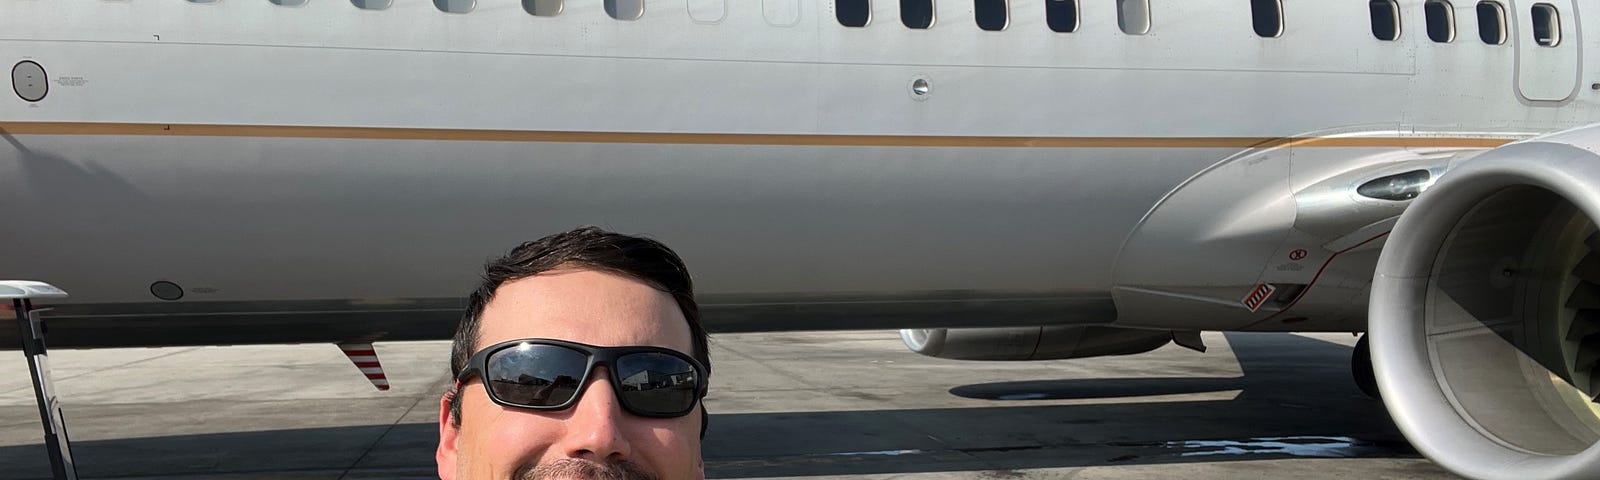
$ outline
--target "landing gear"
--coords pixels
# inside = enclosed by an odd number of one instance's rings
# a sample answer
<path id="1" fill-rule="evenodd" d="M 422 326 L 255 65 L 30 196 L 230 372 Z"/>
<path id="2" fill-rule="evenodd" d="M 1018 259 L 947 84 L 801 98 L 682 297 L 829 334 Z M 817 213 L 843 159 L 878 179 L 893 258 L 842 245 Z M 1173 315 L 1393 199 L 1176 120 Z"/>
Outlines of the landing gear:
<path id="1" fill-rule="evenodd" d="M 1353 350 L 1351 364 L 1353 379 L 1360 390 L 1369 397 L 1375 399 L 1382 399 L 1377 386 L 1370 356 L 1367 335 L 1363 334 L 1358 340 Z"/>

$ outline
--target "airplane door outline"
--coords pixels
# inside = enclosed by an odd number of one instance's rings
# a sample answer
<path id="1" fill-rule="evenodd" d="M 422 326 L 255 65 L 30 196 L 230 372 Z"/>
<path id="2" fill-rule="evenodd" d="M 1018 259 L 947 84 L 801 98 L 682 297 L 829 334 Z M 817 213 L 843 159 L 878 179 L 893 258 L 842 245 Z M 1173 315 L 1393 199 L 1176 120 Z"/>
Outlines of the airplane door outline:
<path id="1" fill-rule="evenodd" d="M 1573 97 L 1579 87 L 1581 32 L 1579 28 L 1577 6 L 1575 0 L 1509 0 L 1512 43 L 1516 49 L 1516 70 L 1515 87 L 1519 96 L 1527 101 L 1563 101 Z M 1555 7 L 1558 13 L 1559 39 L 1555 46 L 1541 46 L 1534 40 L 1533 9 L 1539 4 L 1547 4 Z"/>

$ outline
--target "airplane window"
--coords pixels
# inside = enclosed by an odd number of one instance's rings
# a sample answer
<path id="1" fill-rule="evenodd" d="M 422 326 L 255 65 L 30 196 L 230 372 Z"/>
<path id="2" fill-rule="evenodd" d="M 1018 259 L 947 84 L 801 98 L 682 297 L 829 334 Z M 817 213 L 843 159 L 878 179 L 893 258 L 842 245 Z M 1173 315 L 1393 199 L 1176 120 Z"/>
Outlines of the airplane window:
<path id="1" fill-rule="evenodd" d="M 933 0 L 900 0 L 902 22 L 906 27 L 914 29 L 928 29 L 934 22 L 934 9 Z"/>
<path id="2" fill-rule="evenodd" d="M 1074 32 L 1078 27 L 1077 0 L 1044 0 L 1046 9 L 1047 23 L 1052 31 L 1065 33 Z"/>
<path id="3" fill-rule="evenodd" d="M 305 4 L 307 0 L 269 0 L 270 3 L 281 6 L 299 6 Z"/>
<path id="4" fill-rule="evenodd" d="M 432 0 L 438 10 L 448 13 L 464 14 L 469 12 L 475 7 L 475 0 Z"/>
<path id="5" fill-rule="evenodd" d="M 974 0 L 974 12 L 977 25 L 982 29 L 988 31 L 1000 31 L 1005 29 L 1008 23 L 1008 11 L 1007 0 Z"/>
<path id="6" fill-rule="evenodd" d="M 1455 35 L 1454 26 L 1454 11 L 1452 6 L 1447 0 L 1429 0 L 1424 4 L 1425 10 L 1427 32 L 1431 40 L 1437 43 L 1449 43 L 1453 41 Z"/>
<path id="7" fill-rule="evenodd" d="M 1393 41 L 1400 38 L 1401 28 L 1399 9 L 1395 0 L 1369 0 L 1369 8 L 1371 16 L 1372 32 L 1377 39 L 1385 41 Z"/>
<path id="8" fill-rule="evenodd" d="M 604 8 L 607 14 L 611 17 L 618 20 L 632 21 L 638 19 L 642 16 L 644 9 L 644 0 L 604 0 Z"/>
<path id="9" fill-rule="evenodd" d="M 1560 35 L 1559 14 L 1557 10 L 1553 5 L 1545 3 L 1533 5 L 1531 18 L 1533 22 L 1534 39 L 1539 46 L 1552 47 L 1559 45 L 1561 39 Z"/>
<path id="10" fill-rule="evenodd" d="M 564 6 L 562 0 L 522 0 L 522 5 L 524 10 L 531 15 L 538 16 L 552 17 L 560 14 L 563 10 Z"/>
<path id="11" fill-rule="evenodd" d="M 836 17 L 840 24 L 847 27 L 863 27 L 867 25 L 870 19 L 871 8 L 868 0 L 836 0 L 835 5 L 836 12 Z"/>
<path id="12" fill-rule="evenodd" d="M 1494 1 L 1480 1 L 1477 5 L 1477 12 L 1480 37 L 1484 43 L 1492 45 L 1501 45 L 1507 40 L 1504 6 Z"/>
<path id="13" fill-rule="evenodd" d="M 351 2 L 356 8 L 367 10 L 383 10 L 388 8 L 392 5 L 392 0 L 351 0 Z"/>
<path id="14" fill-rule="evenodd" d="M 763 15 L 769 25 L 780 27 L 789 27 L 799 24 L 801 13 L 799 0 L 763 0 Z"/>
<path id="15" fill-rule="evenodd" d="M 1254 31 L 1260 37 L 1272 38 L 1279 37 L 1283 32 L 1283 9 L 1281 0 L 1251 0 Z"/>
<path id="16" fill-rule="evenodd" d="M 1125 33 L 1133 35 L 1143 35 L 1148 33 L 1151 27 L 1149 0 L 1118 0 L 1118 18 L 1119 28 Z"/>
<path id="17" fill-rule="evenodd" d="M 726 4 L 725 0 L 687 0 L 687 7 L 690 18 L 697 23 L 717 23 L 722 21 L 726 15 Z"/>

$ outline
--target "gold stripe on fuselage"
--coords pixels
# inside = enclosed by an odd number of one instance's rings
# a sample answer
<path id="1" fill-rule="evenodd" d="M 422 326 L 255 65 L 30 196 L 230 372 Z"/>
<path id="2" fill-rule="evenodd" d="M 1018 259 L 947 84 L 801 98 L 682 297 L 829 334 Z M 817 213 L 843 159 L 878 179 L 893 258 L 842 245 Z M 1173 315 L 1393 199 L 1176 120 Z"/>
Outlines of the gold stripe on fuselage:
<path id="1" fill-rule="evenodd" d="M 1236 148 L 1301 147 L 1496 148 L 1517 139 L 1501 137 L 1393 136 L 1332 137 L 1049 137 L 781 134 L 596 132 L 307 126 L 50 122 L 0 122 L 0 133 L 12 135 L 157 136 L 407 140 L 647 144 L 792 146 L 919 147 L 1058 148 Z"/>

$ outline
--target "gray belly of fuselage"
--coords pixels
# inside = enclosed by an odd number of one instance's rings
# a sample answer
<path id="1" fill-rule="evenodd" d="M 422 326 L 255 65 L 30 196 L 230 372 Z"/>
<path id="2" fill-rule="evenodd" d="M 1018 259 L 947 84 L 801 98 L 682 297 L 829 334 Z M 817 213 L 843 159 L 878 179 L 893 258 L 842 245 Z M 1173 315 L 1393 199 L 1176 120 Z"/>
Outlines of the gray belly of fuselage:
<path id="1" fill-rule="evenodd" d="M 463 296 L 473 287 L 482 262 L 521 242 L 582 224 L 658 238 L 679 252 L 689 265 L 702 298 L 713 304 L 765 305 L 788 300 L 830 303 L 1097 297 L 1106 291 L 1119 245 L 1145 212 L 1175 184 L 1235 150 L 1151 148 L 961 148 L 622 144 L 219 137 L 61 136 L 14 136 L 0 163 L 0 203 L 30 220 L 4 239 L 6 276 L 48 281 L 73 293 L 62 314 L 73 314 L 73 304 L 141 304 L 160 312 L 191 312 L 210 304 L 272 309 L 273 303 L 328 302 L 356 305 L 428 305 Z M 152 297 L 151 283 L 169 281 L 185 289 L 184 299 L 169 302 Z"/>

